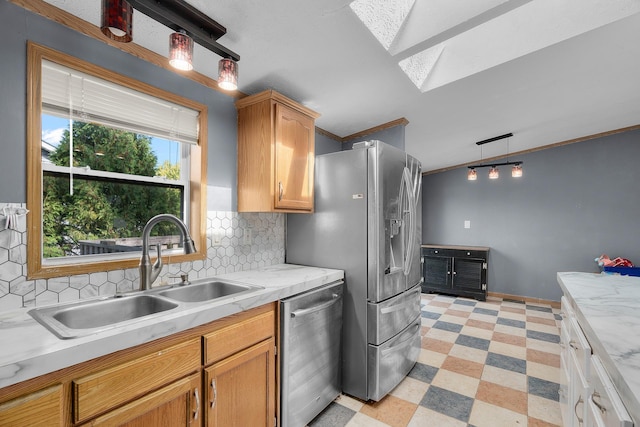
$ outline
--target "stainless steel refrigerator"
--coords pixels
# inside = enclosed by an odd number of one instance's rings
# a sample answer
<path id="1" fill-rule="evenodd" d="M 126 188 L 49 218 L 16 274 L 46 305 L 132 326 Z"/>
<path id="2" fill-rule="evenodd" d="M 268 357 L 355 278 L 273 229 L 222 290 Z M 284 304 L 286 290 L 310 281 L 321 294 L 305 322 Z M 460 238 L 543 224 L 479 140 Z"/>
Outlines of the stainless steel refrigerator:
<path id="1" fill-rule="evenodd" d="M 401 150 L 379 141 L 356 143 L 351 150 L 317 156 L 315 166 L 315 212 L 311 214 L 291 214 L 287 216 L 286 261 L 291 263 L 345 270 L 345 291 L 343 301 L 343 342 L 342 391 L 361 399 L 378 401 L 394 388 L 414 366 L 420 351 L 420 292 L 421 274 L 420 255 L 421 233 L 421 164 Z"/>

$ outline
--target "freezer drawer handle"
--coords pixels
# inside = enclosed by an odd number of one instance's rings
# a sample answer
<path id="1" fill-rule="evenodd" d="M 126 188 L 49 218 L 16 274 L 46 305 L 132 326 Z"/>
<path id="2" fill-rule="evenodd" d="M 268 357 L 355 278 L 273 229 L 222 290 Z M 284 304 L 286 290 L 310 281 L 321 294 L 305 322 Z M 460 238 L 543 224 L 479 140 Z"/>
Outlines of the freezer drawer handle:
<path id="1" fill-rule="evenodd" d="M 420 328 L 420 324 L 415 324 L 413 327 L 409 337 L 401 342 L 388 348 L 381 351 L 381 354 L 383 358 L 385 357 L 389 354 L 394 352 L 399 348 L 404 347 L 411 343 L 413 339 L 413 334 Z"/>
<path id="2" fill-rule="evenodd" d="M 383 314 L 388 314 L 393 312 L 400 311 L 407 307 L 411 307 L 416 302 L 409 299 L 405 299 L 404 301 L 398 304 L 396 304 L 380 309 L 380 313 Z M 415 289 L 412 293 L 418 294 L 419 293 L 419 289 Z"/>
<path id="3" fill-rule="evenodd" d="M 292 318 L 304 316 L 324 309 L 329 307 L 339 301 L 339 295 L 334 293 L 331 300 L 315 306 L 307 308 L 296 310 L 290 313 Z"/>

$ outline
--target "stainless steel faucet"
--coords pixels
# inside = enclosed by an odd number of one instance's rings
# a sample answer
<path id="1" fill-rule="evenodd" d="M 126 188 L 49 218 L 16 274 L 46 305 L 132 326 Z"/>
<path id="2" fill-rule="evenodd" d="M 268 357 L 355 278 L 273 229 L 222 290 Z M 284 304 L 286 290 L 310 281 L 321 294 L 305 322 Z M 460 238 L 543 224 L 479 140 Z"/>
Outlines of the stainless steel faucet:
<path id="1" fill-rule="evenodd" d="M 142 253 L 139 266 L 140 274 L 140 290 L 150 289 L 152 284 L 156 279 L 160 273 L 163 265 L 162 261 L 161 244 L 156 244 L 157 256 L 156 262 L 152 265 L 150 260 L 149 251 L 149 239 L 152 228 L 157 224 L 164 221 L 172 222 L 176 224 L 180 230 L 182 239 L 184 243 L 184 254 L 195 253 L 195 246 L 193 241 L 190 236 L 186 226 L 178 217 L 170 214 L 159 214 L 150 219 L 146 224 L 142 233 Z"/>

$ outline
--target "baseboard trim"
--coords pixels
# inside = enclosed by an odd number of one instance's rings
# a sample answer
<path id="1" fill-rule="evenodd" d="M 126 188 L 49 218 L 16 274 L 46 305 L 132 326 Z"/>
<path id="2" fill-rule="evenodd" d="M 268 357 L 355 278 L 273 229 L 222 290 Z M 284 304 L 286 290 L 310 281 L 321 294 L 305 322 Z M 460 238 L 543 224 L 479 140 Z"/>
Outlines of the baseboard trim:
<path id="1" fill-rule="evenodd" d="M 560 302 L 558 301 L 545 300 L 540 298 L 526 297 L 517 295 L 503 294 L 505 293 L 488 292 L 488 296 L 491 297 L 500 298 L 504 300 L 512 300 L 524 303 L 528 303 L 545 304 L 549 305 L 554 308 L 560 308 Z"/>

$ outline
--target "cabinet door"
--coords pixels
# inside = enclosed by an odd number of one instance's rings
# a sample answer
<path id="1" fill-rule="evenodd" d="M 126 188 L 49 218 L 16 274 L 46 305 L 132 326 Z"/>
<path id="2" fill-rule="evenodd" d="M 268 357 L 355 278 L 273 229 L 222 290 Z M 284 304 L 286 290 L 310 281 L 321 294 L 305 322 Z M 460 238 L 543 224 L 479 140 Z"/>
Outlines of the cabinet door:
<path id="1" fill-rule="evenodd" d="M 112 411 L 91 421 L 88 425 L 98 426 L 103 425 L 108 426 L 115 425 L 127 427 L 164 426 L 170 427 L 189 426 L 202 426 L 202 409 L 200 383 L 200 374 L 193 374 L 134 401 L 118 409 Z"/>
<path id="2" fill-rule="evenodd" d="M 46 427 L 54 425 L 64 425 L 63 414 L 62 386 L 58 385 L 17 398 L 4 403 L 0 404 L 0 426 L 41 426 Z"/>
<path id="3" fill-rule="evenodd" d="M 452 259 L 448 257 L 437 257 L 425 256 L 423 265 L 424 271 L 424 281 L 423 286 L 426 288 L 437 288 L 446 290 L 451 289 L 451 275 Z"/>
<path id="4" fill-rule="evenodd" d="M 276 188 L 274 205 L 276 209 L 312 210 L 313 206 L 314 150 L 315 133 L 314 120 L 305 115 L 283 105 L 276 104 L 275 147 L 275 184 Z"/>
<path id="5" fill-rule="evenodd" d="M 458 289 L 478 291 L 483 291 L 483 265 L 485 261 L 482 259 L 469 259 L 456 257 L 453 261 L 453 288 Z"/>
<path id="6" fill-rule="evenodd" d="M 275 415 L 275 340 L 271 338 L 246 349 L 215 364 L 205 369 L 206 399 L 206 425 L 219 427 L 234 426 L 270 427 L 274 425 Z"/>

